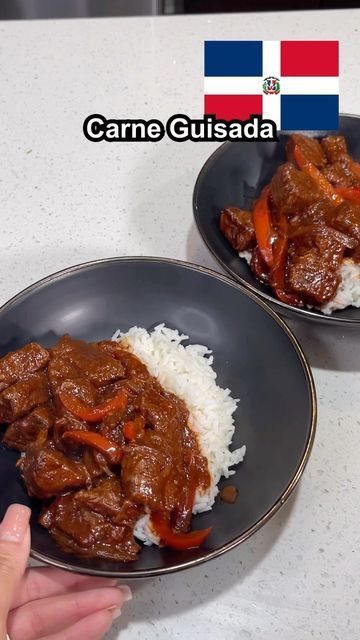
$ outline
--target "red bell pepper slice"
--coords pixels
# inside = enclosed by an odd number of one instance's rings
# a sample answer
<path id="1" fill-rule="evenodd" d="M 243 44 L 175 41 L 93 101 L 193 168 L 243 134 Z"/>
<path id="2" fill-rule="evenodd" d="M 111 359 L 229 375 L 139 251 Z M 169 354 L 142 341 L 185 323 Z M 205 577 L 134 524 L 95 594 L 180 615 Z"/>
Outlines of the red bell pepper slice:
<path id="1" fill-rule="evenodd" d="M 162 544 L 176 550 L 186 550 L 199 547 L 206 539 L 213 528 L 211 527 L 201 530 L 197 530 L 186 533 L 174 533 L 171 528 L 167 516 L 160 512 L 152 512 L 151 519 L 155 532 L 159 537 Z"/>
<path id="2" fill-rule="evenodd" d="M 123 427 L 123 433 L 124 437 L 128 440 L 134 440 L 139 433 L 144 429 L 145 425 L 145 421 L 142 415 L 137 415 L 134 420 L 126 422 Z"/>
<path id="3" fill-rule="evenodd" d="M 107 415 L 115 411 L 126 407 L 128 398 L 127 391 L 123 388 L 119 390 L 115 396 L 94 407 L 90 406 L 80 398 L 69 392 L 64 388 L 60 388 L 59 397 L 62 403 L 68 411 L 77 417 L 83 420 L 91 423 L 99 422 Z"/>
<path id="4" fill-rule="evenodd" d="M 112 441 L 98 433 L 84 430 L 65 431 L 62 436 L 62 439 L 85 445 L 87 445 L 92 447 L 104 455 L 108 462 L 112 464 L 119 464 L 121 461 L 123 453 L 121 447 Z"/>
<path id="5" fill-rule="evenodd" d="M 256 202 L 253 211 L 253 220 L 256 240 L 261 255 L 265 263 L 271 268 L 273 264 L 273 252 L 271 243 L 272 237 L 272 230 L 270 210 L 268 202 L 269 188 L 266 187 L 260 197 Z"/>
<path id="6" fill-rule="evenodd" d="M 326 197 L 332 201 L 334 205 L 339 205 L 343 200 L 342 196 L 337 193 L 335 189 L 327 179 L 315 165 L 308 160 L 299 147 L 295 144 L 294 151 L 294 158 L 299 168 L 311 177 Z"/>
<path id="7" fill-rule="evenodd" d="M 340 188 L 336 188 L 336 192 L 340 195 L 346 200 L 354 201 L 355 202 L 360 203 L 360 188 L 358 187 L 338 187 Z"/>

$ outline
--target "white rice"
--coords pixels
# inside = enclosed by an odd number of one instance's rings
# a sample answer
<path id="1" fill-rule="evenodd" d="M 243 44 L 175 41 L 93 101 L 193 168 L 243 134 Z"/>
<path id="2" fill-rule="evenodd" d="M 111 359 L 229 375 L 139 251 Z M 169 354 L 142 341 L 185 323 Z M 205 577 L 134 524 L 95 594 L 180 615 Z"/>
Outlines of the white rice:
<path id="1" fill-rule="evenodd" d="M 233 415 L 237 407 L 238 400 L 232 399 L 229 389 L 223 389 L 216 384 L 216 374 L 212 367 L 213 357 L 207 347 L 202 345 L 193 345 L 183 346 L 181 342 L 188 340 L 188 336 L 180 334 L 177 330 L 167 329 L 163 323 L 150 332 L 140 327 L 132 327 L 126 334 L 117 330 L 112 339 L 120 342 L 134 353 L 147 367 L 151 375 L 155 377 L 166 390 L 175 394 L 185 402 L 190 414 L 189 426 L 196 432 L 201 452 L 207 458 L 211 481 L 209 489 L 205 492 L 196 491 L 193 513 L 198 513 L 211 509 L 218 491 L 217 485 L 221 476 L 228 477 L 234 473 L 230 468 L 243 460 L 246 450 L 245 446 L 231 452 L 229 449 L 235 429 Z M 146 544 L 156 543 L 157 539 L 148 525 L 149 517 L 146 515 L 139 520 L 135 529 L 135 535 Z"/>
<path id="2" fill-rule="evenodd" d="M 333 311 L 344 309 L 347 307 L 352 306 L 358 308 L 360 307 L 360 265 L 354 262 L 352 259 L 344 258 L 340 268 L 340 272 L 341 280 L 337 290 L 336 295 L 333 300 L 319 307 L 313 307 L 308 305 L 309 309 L 314 308 L 318 309 L 327 315 L 331 315 Z M 248 264 L 250 264 L 251 258 L 251 251 L 243 251 L 239 253 L 240 258 L 245 259 Z"/>

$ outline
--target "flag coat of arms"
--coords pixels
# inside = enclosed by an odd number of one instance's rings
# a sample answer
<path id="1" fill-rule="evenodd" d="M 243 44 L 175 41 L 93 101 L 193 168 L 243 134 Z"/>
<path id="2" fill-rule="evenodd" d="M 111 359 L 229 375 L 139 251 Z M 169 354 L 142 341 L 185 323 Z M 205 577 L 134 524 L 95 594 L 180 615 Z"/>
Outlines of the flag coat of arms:
<path id="1" fill-rule="evenodd" d="M 244 120 L 255 114 L 274 121 L 278 130 L 338 130 L 339 94 L 339 58 L 338 41 L 284 41 L 205 41 L 205 49 L 204 114 L 215 114 L 217 119 L 231 120 L 235 119 Z"/>

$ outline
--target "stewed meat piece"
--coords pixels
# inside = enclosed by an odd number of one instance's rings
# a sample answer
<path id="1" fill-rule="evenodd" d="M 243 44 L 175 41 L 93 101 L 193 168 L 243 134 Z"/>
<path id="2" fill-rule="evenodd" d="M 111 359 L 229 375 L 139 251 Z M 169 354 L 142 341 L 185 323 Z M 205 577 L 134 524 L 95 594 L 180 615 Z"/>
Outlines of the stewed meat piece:
<path id="1" fill-rule="evenodd" d="M 328 165 L 323 169 L 323 173 L 330 183 L 336 187 L 340 187 L 351 188 L 360 186 L 360 177 L 353 172 L 349 163 L 345 164 L 345 163 L 336 162 L 336 163 Z"/>
<path id="2" fill-rule="evenodd" d="M 327 161 L 322 147 L 319 140 L 299 134 L 294 134 L 289 136 L 289 138 L 286 144 L 286 152 L 288 160 L 297 165 L 296 160 L 294 157 L 294 151 L 295 147 L 298 147 L 306 159 L 317 167 L 321 168 L 325 166 Z"/>
<path id="3" fill-rule="evenodd" d="M 91 557 L 95 556 L 121 562 L 135 559 L 140 549 L 133 536 L 133 528 L 141 513 L 140 509 L 125 498 L 118 480 L 110 478 L 102 481 L 94 488 L 80 491 L 59 497 L 48 507 L 43 512 L 40 518 L 40 523 L 49 530 L 57 543 L 66 551 L 77 554 Z"/>
<path id="4" fill-rule="evenodd" d="M 164 500 L 166 483 L 171 471 L 172 460 L 162 452 L 152 447 L 139 445 L 130 445 L 125 451 L 121 471 L 121 479 L 125 494 L 129 499 L 135 502 L 149 507 L 155 510 L 160 510 L 164 509 Z"/>
<path id="5" fill-rule="evenodd" d="M 60 451 L 55 449 L 51 442 L 45 443 L 39 440 L 28 448 L 24 457 L 20 460 L 19 465 L 28 493 L 33 496 L 43 499 L 47 499 L 58 494 L 80 487 L 88 486 L 91 481 L 90 476 L 84 464 L 80 459 L 72 458 Z"/>
<path id="6" fill-rule="evenodd" d="M 333 164 L 338 162 L 342 163 L 347 163 L 352 160 L 348 153 L 346 141 L 345 137 L 341 135 L 336 135 L 332 136 L 327 136 L 321 139 L 321 146 L 326 156 L 327 160 L 329 164 Z"/>
<path id="7" fill-rule="evenodd" d="M 49 398 L 49 390 L 46 372 L 41 371 L 30 375 L 8 387 L 0 394 L 0 423 L 10 423 L 25 415 L 38 405 L 46 403 Z"/>
<path id="8" fill-rule="evenodd" d="M 21 379 L 24 375 L 28 375 L 44 368 L 47 364 L 49 360 L 49 352 L 37 343 L 32 342 L 17 350 L 9 353 L 0 359 L 0 392 Z"/>
<path id="9" fill-rule="evenodd" d="M 253 221 L 251 212 L 234 207 L 228 207 L 221 212 L 220 217 L 220 229 L 235 250 L 240 251 L 248 250 L 255 246 L 255 234 Z"/>
<path id="10" fill-rule="evenodd" d="M 332 220 L 332 226 L 353 238 L 360 244 L 360 204 L 353 203 L 345 200 L 339 207 L 337 207 Z"/>
<path id="11" fill-rule="evenodd" d="M 346 248 L 354 248 L 354 240 L 330 227 L 323 226 L 322 228 L 315 227 L 312 233 L 308 230 L 306 238 L 299 237 L 296 244 L 292 246 L 289 252 L 288 283 L 292 291 L 302 296 L 309 303 L 321 305 L 331 300 L 334 296 L 340 281 L 339 268 L 343 258 Z"/>
<path id="12" fill-rule="evenodd" d="M 290 217 L 299 214 L 316 201 L 322 199 L 323 194 L 310 176 L 303 172 L 298 170 L 290 163 L 285 163 L 278 168 L 271 182 L 271 195 L 276 209 Z"/>
<path id="13" fill-rule="evenodd" d="M 126 379 L 131 378 L 137 380 L 147 380 L 150 376 L 148 369 L 135 355 L 118 343 L 114 341 L 105 340 L 98 343 L 96 347 L 109 354 L 119 361 L 124 368 L 125 372 L 124 376 Z"/>
<path id="14" fill-rule="evenodd" d="M 51 403 L 38 406 L 26 415 L 13 422 L 8 426 L 3 439 L 3 443 L 10 447 L 22 452 L 25 452 L 32 443 L 36 441 L 40 433 L 46 436 L 53 426 L 54 420 L 54 411 Z"/>
<path id="15" fill-rule="evenodd" d="M 51 369 L 54 375 L 56 369 L 63 373 L 64 364 L 71 362 L 72 367 L 91 382 L 94 386 L 98 388 L 124 377 L 125 373 L 124 367 L 119 360 L 117 360 L 96 344 L 89 344 L 81 340 L 75 340 L 68 336 L 63 336 L 52 350 L 52 354 Z M 72 375 L 66 379 L 73 379 Z"/>

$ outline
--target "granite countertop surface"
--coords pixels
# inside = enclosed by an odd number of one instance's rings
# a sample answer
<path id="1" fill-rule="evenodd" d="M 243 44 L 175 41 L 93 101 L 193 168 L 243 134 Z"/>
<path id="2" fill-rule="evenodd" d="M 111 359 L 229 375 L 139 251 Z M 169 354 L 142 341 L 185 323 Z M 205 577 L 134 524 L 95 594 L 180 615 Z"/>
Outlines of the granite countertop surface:
<path id="1" fill-rule="evenodd" d="M 90 143 L 81 132 L 84 118 L 92 112 L 116 118 L 157 118 L 164 121 L 179 111 L 194 117 L 202 116 L 203 39 L 340 39 L 341 54 L 341 111 L 349 113 L 360 113 L 359 10 L 332 11 L 15 22 L 0 22 L 1 116 L 1 156 L 0 189 L 2 236 L 0 259 L 0 303 L 43 276 L 68 266 L 89 260 L 120 255 L 158 255 L 191 261 L 220 270 L 202 243 L 193 223 L 191 199 L 196 175 L 218 143 L 175 143 L 166 138 L 158 143 Z M 282 510 L 261 530 L 235 550 L 205 565 L 166 577 L 132 582 L 134 597 L 108 635 L 106 640 L 165 639 L 189 638 L 239 640 L 358 640 L 360 624 L 360 530 L 359 526 L 360 454 L 360 343 L 358 333 L 304 323 L 291 324 L 301 342 L 312 367 L 318 394 L 318 429 L 312 456 L 299 486 Z"/>

